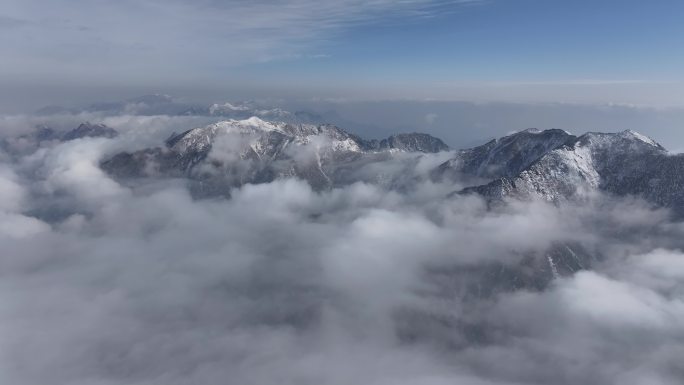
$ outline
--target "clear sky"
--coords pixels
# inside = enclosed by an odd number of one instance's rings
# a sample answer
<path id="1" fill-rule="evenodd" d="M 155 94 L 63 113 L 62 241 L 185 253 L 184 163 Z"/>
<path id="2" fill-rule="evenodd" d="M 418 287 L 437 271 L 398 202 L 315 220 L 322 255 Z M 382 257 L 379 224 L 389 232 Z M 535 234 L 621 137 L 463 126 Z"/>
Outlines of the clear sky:
<path id="1" fill-rule="evenodd" d="M 4 51 L 0 63 L 0 84 L 7 88 L 28 86 L 175 88 L 251 88 L 267 91 L 276 89 L 309 96 L 350 98 L 435 99 L 623 103 L 661 106 L 684 105 L 684 2 L 676 0 L 639 1 L 635 0 L 460 0 L 369 0 L 253 0 L 3 0 L 0 4 L 0 45 Z"/>

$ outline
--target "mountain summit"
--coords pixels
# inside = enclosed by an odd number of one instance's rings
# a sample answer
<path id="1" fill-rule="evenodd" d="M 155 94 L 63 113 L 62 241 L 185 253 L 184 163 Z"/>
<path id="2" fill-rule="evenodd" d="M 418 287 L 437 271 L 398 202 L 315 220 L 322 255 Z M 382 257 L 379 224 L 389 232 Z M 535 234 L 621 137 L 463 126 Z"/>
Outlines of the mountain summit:
<path id="1" fill-rule="evenodd" d="M 185 177 L 197 182 L 199 195 L 217 195 L 226 194 L 230 188 L 248 183 L 265 183 L 281 177 L 296 177 L 306 180 L 317 190 L 357 181 L 353 175 L 356 168 L 363 164 L 391 158 L 395 153 L 431 153 L 448 150 L 448 146 L 438 139 L 426 134 L 401 134 L 381 140 L 365 140 L 333 125 L 296 124 L 266 121 L 256 117 L 243 120 L 228 120 L 193 129 L 170 137 L 165 141 L 166 147 L 151 148 L 133 153 L 120 153 L 102 163 L 103 169 L 120 178 L 159 176 Z"/>
<path id="2" fill-rule="evenodd" d="M 597 192 L 604 192 L 619 196 L 639 196 L 656 205 L 671 208 L 678 214 L 684 214 L 684 155 L 672 154 L 651 138 L 630 130 L 616 133 L 587 133 L 578 137 L 568 135 L 562 143 L 553 139 L 557 134 L 548 130 L 541 133 L 549 138 L 545 145 L 527 142 L 524 149 L 517 152 L 539 154 L 531 149 L 549 148 L 536 159 L 523 167 L 523 162 L 508 161 L 493 181 L 486 184 L 465 189 L 463 193 L 474 192 L 480 194 L 489 200 L 500 200 L 505 198 L 540 199 L 556 203 L 585 198 Z M 482 158 L 488 160 L 487 155 L 495 156 L 497 152 L 489 151 Z"/>
<path id="3" fill-rule="evenodd" d="M 166 147 L 149 148 L 133 153 L 120 153 L 102 162 L 102 168 L 118 178 L 165 176 L 187 178 L 194 183 L 200 196 L 224 195 L 233 187 L 249 183 L 263 183 L 285 177 L 295 177 L 308 181 L 316 190 L 364 181 L 357 171 L 364 165 L 386 160 L 403 153 L 433 153 L 448 150 L 448 146 L 439 139 L 426 134 L 415 133 L 394 135 L 382 140 L 365 140 L 333 125 L 300 124 L 266 121 L 256 117 L 243 120 L 226 120 L 173 135 L 165 141 Z M 555 203 L 585 199 L 600 192 L 618 196 L 638 196 L 658 206 L 670 208 L 678 215 L 684 215 L 684 155 L 671 154 L 651 138 L 630 130 L 616 133 L 591 132 L 578 136 L 557 129 L 543 130 L 529 129 L 505 136 L 477 147 L 454 152 L 452 157 L 430 171 L 430 178 L 436 181 L 452 181 L 462 183 L 470 178 L 471 186 L 455 192 L 459 194 L 477 193 L 491 202 L 509 199 L 539 199 Z M 402 173 L 398 169 L 381 172 Z"/>

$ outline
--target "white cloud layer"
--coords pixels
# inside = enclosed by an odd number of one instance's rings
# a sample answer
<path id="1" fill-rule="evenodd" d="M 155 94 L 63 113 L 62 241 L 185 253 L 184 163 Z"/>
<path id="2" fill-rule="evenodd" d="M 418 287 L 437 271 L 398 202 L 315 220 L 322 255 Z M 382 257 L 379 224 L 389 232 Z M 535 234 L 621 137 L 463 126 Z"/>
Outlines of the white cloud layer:
<path id="1" fill-rule="evenodd" d="M 426 183 L 415 189 L 392 190 L 362 182 L 319 193 L 300 180 L 283 180 L 236 189 L 230 199 L 193 200 L 182 181 L 160 179 L 131 189 L 113 180 L 98 168 L 98 161 L 112 151 L 133 146 L 137 137 L 166 139 L 161 118 L 133 120 L 124 116 L 108 118 L 121 124 L 123 134 L 117 139 L 81 139 L 0 157 L 0 382 L 10 384 L 301 384 L 599 384 L 680 384 L 684 376 L 684 285 L 684 225 L 638 201 L 601 198 L 578 207 L 555 207 L 533 201 L 490 210 L 478 197 L 444 198 L 452 186 Z M 558 244 L 579 244 L 595 258 L 591 269 L 555 279 L 546 287 L 507 288 L 504 276 L 492 279 L 492 271 L 517 267 L 527 257 L 544 262 L 548 249 Z M 390 159 L 367 173 L 398 167 Z M 414 169 L 417 174 L 430 170 L 430 157 Z M 187 120 L 169 117 L 165 124 L 182 126 Z"/>

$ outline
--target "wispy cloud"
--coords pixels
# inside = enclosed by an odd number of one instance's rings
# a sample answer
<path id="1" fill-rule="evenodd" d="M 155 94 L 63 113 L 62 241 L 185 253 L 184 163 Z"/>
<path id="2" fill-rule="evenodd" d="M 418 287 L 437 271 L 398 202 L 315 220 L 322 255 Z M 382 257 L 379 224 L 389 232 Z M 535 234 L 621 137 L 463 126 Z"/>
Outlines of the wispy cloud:
<path id="1" fill-rule="evenodd" d="M 376 0 L 372 1 L 350 0 L 311 0 L 245 1 L 191 0 L 91 1 L 76 1 L 58 0 L 48 3 L 38 0 L 9 0 L 0 5 L 0 14 L 13 15 L 0 19 L 0 27 L 12 20 L 25 19 L 32 22 L 32 33 L 8 34 L 0 39 L 5 49 L 4 55 L 11 55 L 14 60 L 0 64 L 2 72 L 13 75 L 18 72 L 60 74 L 81 79 L 85 77 L 122 76 L 130 72 L 146 78 L 162 75 L 187 75 L 188 68 L 201 73 L 211 68 L 228 68 L 244 64 L 298 56 L 304 58 L 317 57 L 320 44 L 341 31 L 359 24 L 380 23 L 436 15 L 452 8 L 476 3 L 480 0 Z"/>
<path id="2" fill-rule="evenodd" d="M 13 28 L 25 25 L 27 24 L 27 21 L 25 20 L 15 18 L 2 15 L 0 15 L 0 30 L 4 29 Z"/>
<path id="3" fill-rule="evenodd" d="M 527 81 L 497 82 L 489 83 L 485 84 L 489 86 L 500 87 L 535 86 L 590 86 L 630 84 L 638 84 L 653 83 L 653 82 L 644 80 L 634 79 L 568 79 L 564 80 L 549 80 Z"/>

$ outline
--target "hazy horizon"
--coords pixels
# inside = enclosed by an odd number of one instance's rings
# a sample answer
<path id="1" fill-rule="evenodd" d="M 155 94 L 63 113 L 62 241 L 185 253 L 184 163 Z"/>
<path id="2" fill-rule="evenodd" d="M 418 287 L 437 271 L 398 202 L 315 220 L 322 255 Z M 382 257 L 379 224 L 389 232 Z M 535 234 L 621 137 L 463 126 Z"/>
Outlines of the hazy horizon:
<path id="1" fill-rule="evenodd" d="M 260 98 L 256 95 L 236 90 L 234 94 L 221 92 L 180 95 L 168 95 L 174 103 L 178 103 L 182 106 L 205 108 L 215 103 L 253 101 L 264 107 L 278 107 L 293 112 L 301 111 L 318 115 L 321 122 L 333 124 L 362 137 L 380 139 L 396 133 L 423 132 L 439 137 L 453 148 L 466 148 L 481 144 L 493 138 L 501 137 L 513 132 L 531 128 L 543 130 L 555 128 L 564 130 L 580 135 L 586 132 L 615 132 L 631 130 L 650 136 L 674 153 L 684 151 L 684 131 L 680 130 L 684 117 L 684 108 L 675 107 L 661 108 L 614 104 L 493 102 L 454 101 L 397 99 L 393 100 L 371 99 L 304 99 L 293 97 L 278 97 Z M 43 94 L 41 99 L 27 98 L 36 103 L 22 110 L 16 110 L 5 114 L 3 120 L 16 126 L 25 120 L 24 130 L 31 130 L 38 120 L 48 125 L 52 119 L 62 121 L 68 118 L 64 114 L 71 115 L 72 124 L 87 120 L 101 122 L 121 111 L 107 111 L 106 106 L 111 103 L 125 103 L 143 96 L 145 89 L 135 90 L 125 88 L 105 98 L 97 89 L 93 89 L 94 94 L 71 99 L 49 93 Z M 214 121 L 222 120 L 219 115 L 210 119 Z M 31 117 L 40 112 L 39 120 Z M 127 113 L 133 116 L 138 114 L 132 110 Z M 155 112 L 163 117 L 165 112 Z"/>

